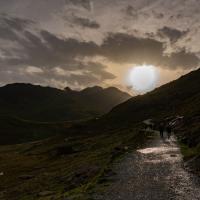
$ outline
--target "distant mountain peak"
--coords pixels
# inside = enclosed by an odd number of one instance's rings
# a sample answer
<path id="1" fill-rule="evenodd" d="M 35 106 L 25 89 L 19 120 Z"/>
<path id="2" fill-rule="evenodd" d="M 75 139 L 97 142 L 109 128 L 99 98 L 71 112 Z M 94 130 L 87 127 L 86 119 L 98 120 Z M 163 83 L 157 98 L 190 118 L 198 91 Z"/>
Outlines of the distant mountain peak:
<path id="1" fill-rule="evenodd" d="M 88 87 L 80 91 L 84 93 L 85 92 L 98 92 L 103 90 L 103 88 L 99 86 L 95 86 L 91 87 Z"/>
<path id="2" fill-rule="evenodd" d="M 37 121 L 70 120 L 86 119 L 104 114 L 112 109 L 116 105 L 121 103 L 130 98 L 128 94 L 121 91 L 117 89 L 103 89 L 102 87 L 96 86 L 87 88 L 81 91 L 72 90 L 71 88 L 67 87 L 63 90 L 55 88 L 36 85 L 24 83 L 14 83 L 0 88 L 0 114 L 16 116 L 25 119 L 33 120 Z"/>
<path id="3" fill-rule="evenodd" d="M 120 92 L 118 91 L 122 92 L 124 91 L 122 91 L 116 87 L 108 87 L 103 90 L 111 91 L 115 91 Z"/>
<path id="4" fill-rule="evenodd" d="M 195 114 L 200 112 L 200 86 L 199 88 L 200 82 L 200 68 L 187 74 L 183 76 L 178 79 L 164 85 L 150 92 L 143 95 L 139 95 L 131 98 L 127 101 L 120 104 L 115 107 L 107 114 L 102 118 L 109 122 L 116 125 L 128 124 L 137 123 L 149 118 L 154 118 L 161 119 L 170 116 L 176 115 L 191 116 Z"/>
<path id="5" fill-rule="evenodd" d="M 73 91 L 70 87 L 66 87 L 65 86 L 64 91 L 68 92 L 72 92 Z"/>

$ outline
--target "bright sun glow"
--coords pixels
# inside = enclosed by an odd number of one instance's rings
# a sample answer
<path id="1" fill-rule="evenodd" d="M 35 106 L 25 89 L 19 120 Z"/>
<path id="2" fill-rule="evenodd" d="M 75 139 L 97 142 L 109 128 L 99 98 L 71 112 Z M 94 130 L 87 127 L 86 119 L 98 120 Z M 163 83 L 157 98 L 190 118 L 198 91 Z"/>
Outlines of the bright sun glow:
<path id="1" fill-rule="evenodd" d="M 140 65 L 142 66 L 137 66 L 131 69 L 129 77 L 130 84 L 133 86 L 133 89 L 139 92 L 146 92 L 151 90 L 155 88 L 158 78 L 158 73 L 155 66 L 149 65 Z"/>

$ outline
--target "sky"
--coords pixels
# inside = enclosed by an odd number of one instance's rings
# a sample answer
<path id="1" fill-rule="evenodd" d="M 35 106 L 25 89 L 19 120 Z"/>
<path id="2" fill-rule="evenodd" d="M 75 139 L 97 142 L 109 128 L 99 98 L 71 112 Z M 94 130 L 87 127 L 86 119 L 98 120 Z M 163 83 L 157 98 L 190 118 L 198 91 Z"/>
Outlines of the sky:
<path id="1" fill-rule="evenodd" d="M 158 72 L 159 76 L 156 87 L 173 80 L 199 67 L 200 59 L 200 7 L 199 0 L 82 0 L 5 0 L 7 1 L 0 0 L 0 85 L 16 82 L 21 82 L 37 84 L 61 88 L 70 87 L 78 90 L 87 87 L 98 85 L 105 87 L 114 86 L 129 92 L 133 95 L 137 93 L 130 84 L 128 78 L 130 71 L 133 67 L 146 64 L 155 66 Z"/>

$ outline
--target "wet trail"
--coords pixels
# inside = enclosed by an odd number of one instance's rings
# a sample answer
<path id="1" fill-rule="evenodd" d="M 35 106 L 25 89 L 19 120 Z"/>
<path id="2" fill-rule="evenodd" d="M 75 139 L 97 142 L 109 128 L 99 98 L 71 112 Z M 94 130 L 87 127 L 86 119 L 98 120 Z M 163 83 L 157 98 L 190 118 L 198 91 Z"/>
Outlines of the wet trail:
<path id="1" fill-rule="evenodd" d="M 95 197 L 96 200 L 171 200 L 169 199 L 178 200 L 200 200 L 200 186 L 197 182 L 197 178 L 184 170 L 183 166 L 182 157 L 179 149 L 176 143 L 176 140 L 173 136 L 170 140 L 162 141 L 158 136 L 149 143 L 146 148 L 140 149 L 133 153 L 128 154 L 126 158 L 120 163 L 116 164 L 114 169 L 117 174 L 114 178 L 114 181 L 104 194 Z"/>

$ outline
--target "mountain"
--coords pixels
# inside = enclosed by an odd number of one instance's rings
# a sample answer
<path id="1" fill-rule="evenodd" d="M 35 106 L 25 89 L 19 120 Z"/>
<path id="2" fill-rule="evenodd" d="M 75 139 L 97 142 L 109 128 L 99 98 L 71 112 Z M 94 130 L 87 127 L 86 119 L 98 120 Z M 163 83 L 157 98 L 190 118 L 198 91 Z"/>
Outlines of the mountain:
<path id="1" fill-rule="evenodd" d="M 104 89 L 100 87 L 94 86 L 96 87 L 87 88 L 81 91 L 74 91 L 69 88 L 65 88 L 65 90 L 28 84 L 18 83 L 10 84 L 0 88 L 0 115 L 13 116 L 19 118 L 37 121 L 59 121 L 78 120 L 96 117 L 100 115 L 104 114 L 109 111 L 115 106 L 120 103 L 130 98 L 129 94 L 123 92 L 116 88 L 108 88 Z"/>
<path id="2" fill-rule="evenodd" d="M 118 130 L 123 130 L 124 128 L 128 128 L 135 127 L 139 124 L 146 119 L 153 119 L 156 121 L 164 120 L 178 116 L 184 117 L 183 119 L 173 130 L 178 139 L 184 159 L 188 163 L 185 165 L 191 169 L 189 170 L 200 176 L 200 136 L 199 132 L 200 128 L 200 69 L 196 70 L 189 73 L 190 74 L 185 75 L 180 78 L 144 95 L 134 97 L 112 109 L 109 113 L 105 115 L 100 119 L 93 122 L 94 126 Z"/>
<path id="3" fill-rule="evenodd" d="M 113 108 L 109 113 L 102 117 L 102 122 L 106 122 L 116 126 L 120 125 L 129 125 L 133 123 L 137 123 L 149 118 L 163 118 L 168 117 L 172 115 L 182 115 L 186 117 L 191 117 L 200 114 L 200 69 L 197 70 L 192 72 L 182 77 L 177 80 L 171 82 L 156 89 L 155 90 L 144 95 L 141 95 L 131 98 L 127 101 Z"/>

